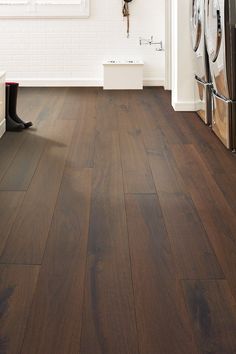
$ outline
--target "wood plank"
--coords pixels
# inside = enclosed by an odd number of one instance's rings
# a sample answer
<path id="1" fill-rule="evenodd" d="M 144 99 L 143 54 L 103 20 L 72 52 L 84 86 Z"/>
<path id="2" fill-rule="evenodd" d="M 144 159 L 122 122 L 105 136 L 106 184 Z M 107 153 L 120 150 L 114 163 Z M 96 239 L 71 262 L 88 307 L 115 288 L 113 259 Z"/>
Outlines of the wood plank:
<path id="1" fill-rule="evenodd" d="M 234 353 L 235 309 L 229 288 L 236 300 L 235 249 L 236 222 L 235 217 L 235 159 L 192 113 L 174 112 L 170 104 L 170 95 L 159 87 L 137 92 L 104 91 L 100 89 L 54 88 L 20 89 L 19 112 L 24 118 L 33 120 L 36 128 L 21 134 L 6 134 L 0 142 L 0 177 L 8 175 L 7 181 L 19 181 L 17 187 L 26 186 L 27 192 L 0 192 L 0 249 L 3 253 L 1 262 L 43 264 L 32 303 L 34 277 L 24 270 L 39 268 L 28 266 L 10 266 L 3 284 L 19 284 L 19 301 L 10 296 L 9 320 L 0 325 L 1 340 L 3 353 L 40 354 L 79 354 L 156 354 L 208 352 Z M 130 170 L 128 191 L 141 194 L 126 194 L 124 203 L 124 179 L 120 151 L 120 135 L 129 149 L 122 149 L 122 163 Z M 28 151 L 37 138 L 46 142 L 36 169 L 33 161 L 38 159 Z M 204 327 L 206 317 L 197 317 L 206 304 L 210 309 L 211 327 Z M 156 187 L 150 192 L 147 175 L 142 172 L 151 167 Z M 92 206 L 89 219 L 89 202 L 92 192 Z M 0 267 L 0 285 L 2 280 L 3 263 Z M 183 299 L 183 294 L 189 311 L 188 316 Z M 196 336 L 193 341 L 191 322 Z M 126 210 L 128 218 L 128 236 L 127 231 Z M 211 278 L 217 279 L 212 286 Z"/>
<path id="2" fill-rule="evenodd" d="M 163 149 L 164 140 L 164 135 L 161 129 L 159 119 L 160 115 L 163 115 L 161 111 L 158 112 L 158 116 L 154 114 L 152 109 L 150 107 L 148 99 L 144 97 L 143 93 L 139 92 L 139 93 L 136 92 L 131 95 L 132 99 L 131 104 L 136 106 L 137 112 L 136 116 L 131 116 L 132 122 L 137 128 L 141 133 L 144 145 L 147 152 L 161 152 Z M 144 90 L 145 94 L 149 91 Z"/>
<path id="3" fill-rule="evenodd" d="M 27 133 L 23 142 L 17 152 L 0 183 L 0 190 L 13 190 L 22 191 L 27 190 L 34 174 L 42 154 L 50 136 L 51 130 L 54 130 L 53 123 L 59 113 L 64 100 L 65 95 L 64 91 L 56 91 L 53 95 L 53 90 L 48 98 L 47 96 L 46 103 L 38 115 L 34 128 L 31 128 Z M 37 111 L 38 104 L 33 108 Z"/>
<path id="4" fill-rule="evenodd" d="M 0 159 L 0 180 L 2 179 L 7 170 L 15 156 L 19 148 L 23 142 L 26 137 L 26 132 L 6 132 L 0 140 L 0 152 L 1 150 Z"/>
<path id="5" fill-rule="evenodd" d="M 173 163 L 170 155 L 159 156 L 161 154 L 149 154 L 149 158 L 161 206 L 164 216 L 167 229 L 171 242 L 173 251 L 179 271 L 179 277 L 189 279 L 198 278 L 203 279 L 208 278 L 222 278 L 223 274 L 213 250 L 210 244 L 203 226 L 191 198 L 185 189 L 184 184 Z"/>
<path id="6" fill-rule="evenodd" d="M 186 310 L 184 307 L 182 293 L 175 279 L 176 273 L 169 240 L 159 202 L 155 195 L 126 195 L 126 208 L 127 212 L 130 248 L 135 301 L 140 353 L 144 354 L 169 353 L 182 354 L 197 353 L 190 329 Z"/>
<path id="7" fill-rule="evenodd" d="M 33 179 L 27 192 L 10 234 L 1 258 L 1 262 L 7 263 L 40 264 L 41 262 L 45 247 L 59 189 L 62 177 L 68 150 L 68 146 L 71 140 L 74 125 L 74 121 L 68 121 L 58 120 L 54 127 L 52 139 L 48 142 L 41 159 Z"/>
<path id="8" fill-rule="evenodd" d="M 12 162 L 0 183 L 0 190 L 4 191 L 22 191 L 27 190 L 31 181 L 33 175 L 37 167 L 40 158 L 46 143 L 46 140 L 36 136 L 32 134 L 28 134 L 25 140 L 18 150 L 15 157 Z"/>
<path id="9" fill-rule="evenodd" d="M 83 94 L 85 95 L 84 100 L 84 104 L 80 103 L 80 118 L 76 124 L 74 134 L 71 142 L 69 154 L 67 160 L 67 166 L 75 168 L 92 168 L 94 164 L 94 148 L 96 132 L 96 119 L 97 111 L 96 113 L 98 93 L 98 89 L 93 90 L 86 90 Z"/>
<path id="10" fill-rule="evenodd" d="M 48 241 L 43 263 L 40 273 L 35 295 L 30 314 L 23 347 L 21 354 L 31 353 L 38 354 L 44 353 L 71 354 L 79 354 L 80 335 L 82 320 L 82 311 L 84 288 L 84 283 L 86 264 L 89 221 L 90 200 L 92 179 L 92 170 L 88 169 L 78 170 L 66 168 L 62 181 L 62 183 L 53 219 Z"/>
<path id="11" fill-rule="evenodd" d="M 236 249 L 235 243 L 236 227 L 235 213 L 232 210 L 225 199 L 224 195 L 220 190 L 205 164 L 194 147 L 188 146 L 184 151 L 180 147 L 175 146 L 173 150 L 177 163 L 184 179 L 185 183 L 189 190 L 199 215 L 206 230 L 217 257 L 235 297 L 236 297 L 236 284 L 235 269 L 236 265 L 235 261 Z"/>
<path id="12" fill-rule="evenodd" d="M 213 173 L 224 172 L 225 167 L 224 166 L 224 160 L 217 150 L 219 150 L 218 145 L 219 141 L 210 128 L 205 126 L 205 125 L 201 120 L 196 113 L 192 112 L 183 112 L 179 117 L 178 121 L 181 129 L 187 137 L 188 136 L 190 142 L 198 151 L 203 159 L 207 163 L 209 170 Z"/>
<path id="13" fill-rule="evenodd" d="M 98 92 L 97 102 L 97 106 L 96 109 L 97 113 L 96 122 L 97 120 L 96 128 L 97 132 L 101 133 L 104 132 L 118 131 L 119 130 L 118 123 L 118 119 L 116 106 L 115 99 L 117 92 L 110 90 L 112 91 L 105 91 L 101 89 Z"/>
<path id="14" fill-rule="evenodd" d="M 210 244 L 205 231 L 193 203 L 191 199 L 184 195 L 180 195 L 176 196 L 162 191 L 159 195 L 164 214 L 168 232 L 171 239 L 173 251 L 179 268 L 181 278 L 194 279 L 194 278 L 209 279 L 224 278 L 224 275 L 213 250 Z"/>
<path id="15" fill-rule="evenodd" d="M 98 90 L 98 88 L 76 87 L 69 87 L 67 88 L 66 89 L 65 100 L 63 104 L 63 106 L 60 113 L 58 117 L 58 119 L 72 120 L 78 120 L 78 122 L 85 113 L 86 115 L 86 111 L 85 108 L 87 104 L 87 95 L 90 95 L 92 91 L 94 91 Z"/>
<path id="16" fill-rule="evenodd" d="M 223 353 L 232 354 L 236 352 L 236 305 L 226 281 L 222 280 L 191 280 L 183 282 L 183 286 L 185 295 L 186 302 L 188 307 L 200 353 L 210 353 L 221 354 Z"/>
<path id="17" fill-rule="evenodd" d="M 0 202 L 1 200 L 0 207 L 0 255 L 1 255 L 5 246 L 8 237 L 14 222 L 17 216 L 19 209 L 24 197 L 24 193 L 22 192 L 0 192 Z"/>
<path id="18" fill-rule="evenodd" d="M 18 354 L 20 353 L 27 321 L 32 299 L 34 292 L 38 275 L 39 267 L 37 266 L 24 266 L 2 265 L 0 267 L 0 320 L 1 324 L 0 329 L 0 353 L 5 354 Z"/>
<path id="19" fill-rule="evenodd" d="M 34 123 L 34 127 L 30 129 L 31 132 L 34 131 L 41 121 L 44 114 L 45 107 L 48 107 L 46 103 L 51 103 L 51 95 L 45 96 L 45 91 L 40 91 L 37 89 L 33 89 L 27 90 L 27 95 L 22 95 L 22 88 L 20 88 L 19 93 L 19 101 L 18 108 L 19 114 L 23 119 L 28 120 L 32 120 Z M 23 131 L 18 133 L 14 132 L 7 132 L 0 140 L 0 152 L 1 150 L 0 159 L 0 180 L 1 180 L 10 166 L 22 144 L 29 135 L 29 131 Z"/>
<path id="20" fill-rule="evenodd" d="M 137 338 L 132 283 L 127 230 L 125 211 L 118 133 L 105 131 L 97 136 L 95 148 L 95 163 L 93 179 L 92 202 L 88 250 L 88 259 L 85 291 L 80 353 L 87 354 L 102 354 L 107 353 L 118 354 L 135 354 L 139 353 Z"/>
<path id="21" fill-rule="evenodd" d="M 177 117 L 179 113 L 174 111 L 174 110 L 170 103 L 170 100 L 165 92 L 162 88 L 147 88 L 144 92 L 143 98 L 142 100 L 144 108 L 157 119 L 158 124 L 161 129 L 166 142 L 170 144 L 184 144 L 189 143 L 188 136 L 185 135 L 177 123 Z"/>
<path id="22" fill-rule="evenodd" d="M 123 172 L 124 176 L 125 190 L 126 193 L 154 193 L 156 192 L 147 156 L 143 142 L 141 130 L 137 128 L 137 122 L 133 122 L 135 117 L 138 115 L 135 104 L 129 102 L 129 97 L 124 91 L 123 95 L 120 93 L 120 102 L 118 110 L 118 115 L 120 138 L 120 144 L 122 164 Z"/>
<path id="23" fill-rule="evenodd" d="M 201 143 L 195 145 L 196 150 L 198 151 L 204 161 L 210 169 L 214 172 L 236 173 L 236 156 L 226 149 L 225 147 L 211 130 L 205 129 L 206 127 L 199 122 L 196 118 L 191 125 L 191 129 L 194 136 L 197 136 Z M 191 123 L 187 120 L 188 125 Z"/>
<path id="24" fill-rule="evenodd" d="M 213 176 L 214 179 L 217 184 L 217 185 L 222 192 L 230 207 L 235 214 L 236 212 L 236 188 L 231 187 L 236 185 L 236 173 L 215 173 Z"/>

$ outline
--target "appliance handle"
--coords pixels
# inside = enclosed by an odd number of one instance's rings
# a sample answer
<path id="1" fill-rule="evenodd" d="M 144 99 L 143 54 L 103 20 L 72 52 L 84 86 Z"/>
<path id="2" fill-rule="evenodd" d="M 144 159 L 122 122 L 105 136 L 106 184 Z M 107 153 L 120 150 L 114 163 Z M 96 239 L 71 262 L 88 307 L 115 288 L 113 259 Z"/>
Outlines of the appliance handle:
<path id="1" fill-rule="evenodd" d="M 224 98 L 219 95 L 213 90 L 213 92 L 212 90 L 213 96 L 222 101 L 225 103 L 232 103 L 233 101 L 229 99 Z"/>
<path id="2" fill-rule="evenodd" d="M 196 75 L 195 78 L 196 81 L 204 86 L 212 86 L 212 84 L 210 83 L 208 83 L 201 81 Z"/>

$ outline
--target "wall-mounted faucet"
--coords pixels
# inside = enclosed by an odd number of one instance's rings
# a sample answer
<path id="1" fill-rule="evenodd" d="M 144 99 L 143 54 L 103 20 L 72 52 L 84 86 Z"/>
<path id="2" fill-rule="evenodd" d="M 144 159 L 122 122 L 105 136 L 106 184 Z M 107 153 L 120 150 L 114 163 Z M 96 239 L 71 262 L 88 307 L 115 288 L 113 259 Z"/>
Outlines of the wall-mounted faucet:
<path id="1" fill-rule="evenodd" d="M 139 38 L 139 42 L 140 46 L 143 45 L 156 45 L 159 47 L 155 49 L 157 50 L 155 51 L 164 51 L 163 42 L 163 41 L 156 42 L 155 43 L 154 38 L 152 35 L 150 39 L 146 39 L 141 37 Z"/>

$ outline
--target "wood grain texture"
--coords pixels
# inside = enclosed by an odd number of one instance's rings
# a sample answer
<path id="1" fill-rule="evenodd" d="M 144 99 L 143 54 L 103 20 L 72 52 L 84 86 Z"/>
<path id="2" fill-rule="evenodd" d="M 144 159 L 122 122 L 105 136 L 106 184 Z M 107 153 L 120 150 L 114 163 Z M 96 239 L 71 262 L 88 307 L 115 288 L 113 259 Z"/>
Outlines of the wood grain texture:
<path id="1" fill-rule="evenodd" d="M 25 132 L 15 133 L 9 132 L 3 136 L 0 140 L 0 148 L 1 152 L 0 157 L 0 180 L 1 180 L 9 167 L 17 152 L 19 148 L 23 142 L 25 138 L 26 137 Z"/>
<path id="2" fill-rule="evenodd" d="M 42 100 L 37 89 L 32 95 L 26 95 L 25 102 L 25 109 L 21 110 L 23 119 L 27 120 L 27 114 L 30 112 L 29 120 L 32 120 L 34 124 L 32 128 L 17 134 L 12 133 L 13 139 L 12 146 L 9 147 L 7 142 L 4 150 L 5 160 L 2 159 L 3 170 L 0 174 L 0 190 L 4 190 L 9 191 L 13 190 L 22 191 L 27 190 L 34 174 L 45 146 L 48 138 L 50 138 L 49 132 L 53 122 L 59 113 L 64 100 L 65 95 L 63 91 L 53 90 L 48 90 L 48 95 L 44 99 L 42 106 L 40 103 L 40 99 Z M 10 163 L 4 168 L 6 157 Z"/>
<path id="3" fill-rule="evenodd" d="M 126 205 L 131 255 L 131 259 L 135 299 L 136 311 L 140 348 L 140 353 L 144 354 L 148 353 L 150 354 L 163 353 L 161 354 L 178 353 L 183 354 L 196 353 L 187 315 L 185 310 L 181 291 L 176 280 L 176 270 L 170 244 L 158 198 L 154 195 L 126 195 Z"/>
<path id="4" fill-rule="evenodd" d="M 59 115 L 58 114 L 58 119 L 69 120 L 76 120 L 80 121 L 82 116 L 86 115 L 86 110 L 88 98 L 88 96 L 90 96 L 93 91 L 97 91 L 98 89 L 97 88 L 75 87 L 67 87 L 65 93 L 65 97 L 62 108 Z"/>
<path id="5" fill-rule="evenodd" d="M 45 149 L 31 184 L 26 194 L 20 210 L 9 237 L 1 258 L 1 262 L 7 263 L 39 264 L 41 263 L 47 240 L 49 230 L 59 189 L 68 151 L 68 146 L 71 139 L 74 126 L 74 121 L 60 121 L 57 122 L 53 130 L 52 138 L 48 143 Z"/>
<path id="6" fill-rule="evenodd" d="M 37 266 L 24 266 L 2 265 L 0 267 L 0 346 L 0 354 L 18 354 L 20 353 L 27 321 L 32 299 L 34 292 L 38 275 L 39 267 Z"/>
<path id="7" fill-rule="evenodd" d="M 188 279 L 197 278 L 201 279 L 222 278 L 223 274 L 219 265 L 218 261 L 210 244 L 206 233 L 191 198 L 187 192 L 179 173 L 175 173 L 175 168 L 171 164 L 171 158 L 164 157 L 157 154 L 150 154 L 149 158 L 160 202 L 163 212 L 168 233 L 171 241 L 173 251 L 179 270 L 179 277 Z"/>
<path id="8" fill-rule="evenodd" d="M 97 98 L 98 94 L 98 89 L 89 89 L 84 92 L 85 98 L 83 94 L 84 101 L 83 106 L 80 101 L 80 109 L 78 113 L 79 117 L 77 121 L 72 140 L 71 142 L 69 154 L 67 160 L 67 166 L 75 168 L 92 168 L 94 164 L 94 148 L 96 133 Z M 79 93 L 79 99 L 82 100 L 81 93 Z"/>
<path id="9" fill-rule="evenodd" d="M 15 220 L 24 197 L 24 193 L 22 192 L 0 192 L 0 255 L 1 255 L 5 246 L 8 237 Z"/>
<path id="10" fill-rule="evenodd" d="M 18 112 L 23 118 L 34 122 L 34 128 L 19 134 L 7 133 L 0 142 L 0 184 L 4 191 L 0 191 L 0 279 L 0 314 L 5 313 L 0 321 L 1 354 L 159 354 L 235 353 L 236 256 L 235 185 L 236 167 L 235 158 L 192 112 L 174 112 L 169 93 L 160 88 L 146 88 L 142 91 L 105 91 L 99 88 L 20 88 Z M 7 189 L 25 190 L 19 192 Z"/>
<path id="11" fill-rule="evenodd" d="M 30 184 L 31 180 L 39 162 L 42 153 L 46 143 L 46 140 L 36 136 L 32 134 L 28 134 L 24 141 L 18 150 L 16 155 L 4 176 L 0 183 L 0 190 L 13 191 L 22 191 L 27 190 Z"/>
<path id="12" fill-rule="evenodd" d="M 171 104 L 170 99 L 168 93 L 164 92 L 163 89 L 159 88 L 156 91 L 151 88 L 145 90 L 142 100 L 143 107 L 145 108 L 149 115 L 153 115 L 156 119 L 161 130 L 165 140 L 170 144 L 184 144 L 189 142 L 187 137 L 180 128 L 178 121 L 178 112 L 175 112 Z"/>
<path id="13" fill-rule="evenodd" d="M 91 178 L 92 174 L 90 169 L 76 170 L 67 168 L 64 174 L 60 191 L 53 219 L 43 263 L 41 269 L 35 295 L 30 314 L 23 347 L 21 354 L 32 353 L 37 354 L 46 353 L 51 354 L 55 353 L 60 354 L 78 354 L 79 350 L 80 336 L 82 321 L 82 310 L 84 290 L 84 283 L 87 253 L 87 246 L 89 223 L 90 200 L 91 190 Z"/>
<path id="14" fill-rule="evenodd" d="M 129 249 L 125 210 L 118 133 L 114 132 L 105 132 L 99 134 L 96 139 L 95 150 L 95 165 L 93 177 L 92 202 L 88 250 L 88 259 L 84 302 L 83 321 L 80 353 L 87 354 L 104 354 L 109 353 L 138 354 L 138 348 L 132 283 L 129 253 Z"/>
<path id="15" fill-rule="evenodd" d="M 236 353 L 236 305 L 226 281 L 222 280 L 213 280 L 209 281 L 195 280 L 183 281 L 185 297 L 194 329 L 197 343 L 198 344 L 200 353 L 231 354 Z"/>
<path id="16" fill-rule="evenodd" d="M 0 157 L 0 180 L 2 179 L 11 164 L 17 153 L 22 144 L 27 137 L 28 136 L 27 131 L 23 131 L 18 133 L 12 132 L 7 132 L 0 140 L 0 148 L 1 152 Z M 30 120 L 35 121 L 39 113 L 42 109 L 42 107 L 39 103 L 38 98 L 38 90 L 33 90 L 29 93 L 27 89 L 28 94 L 22 96 L 22 90 L 19 91 L 18 110 L 19 114 L 22 118 L 26 120 L 30 117 Z M 45 93 L 44 98 L 45 100 Z"/>
<path id="17" fill-rule="evenodd" d="M 236 227 L 235 214 L 225 199 L 223 194 L 196 150 L 193 146 L 187 146 L 184 150 L 178 146 L 175 146 L 173 150 L 176 160 L 185 182 L 190 192 L 199 214 L 220 264 L 226 276 L 235 296 L 236 296 L 236 280 L 234 271 L 235 267 L 235 256 L 236 252 L 235 243 Z"/>
<path id="18" fill-rule="evenodd" d="M 125 93 L 120 93 L 120 103 L 118 100 L 118 117 L 120 137 L 120 144 L 122 164 L 123 172 L 124 176 L 125 190 L 126 193 L 156 193 L 151 171 L 142 138 L 142 131 L 137 127 L 137 123 L 135 120 L 138 114 L 135 103 L 131 104 L 129 99 L 129 94 Z"/>

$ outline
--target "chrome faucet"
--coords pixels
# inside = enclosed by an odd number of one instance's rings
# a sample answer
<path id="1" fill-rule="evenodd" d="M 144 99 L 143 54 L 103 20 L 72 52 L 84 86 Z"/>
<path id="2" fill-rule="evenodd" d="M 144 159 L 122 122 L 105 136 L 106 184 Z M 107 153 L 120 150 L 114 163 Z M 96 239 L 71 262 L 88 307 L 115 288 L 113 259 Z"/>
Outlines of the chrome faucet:
<path id="1" fill-rule="evenodd" d="M 164 51 L 163 42 L 163 41 L 156 42 L 154 41 L 154 37 L 152 36 L 151 35 L 150 39 L 146 39 L 141 37 L 139 38 L 139 42 L 140 46 L 143 45 L 158 45 L 159 47 L 155 49 L 158 51 Z"/>

